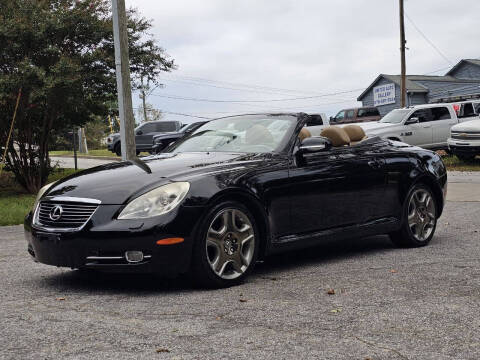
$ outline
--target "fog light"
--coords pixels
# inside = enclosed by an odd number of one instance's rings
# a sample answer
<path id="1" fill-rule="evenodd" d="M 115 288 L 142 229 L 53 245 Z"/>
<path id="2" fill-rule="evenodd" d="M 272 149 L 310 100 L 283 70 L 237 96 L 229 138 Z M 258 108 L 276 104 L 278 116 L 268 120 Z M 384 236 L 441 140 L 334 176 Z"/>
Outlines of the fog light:
<path id="1" fill-rule="evenodd" d="M 137 263 L 143 261 L 144 257 L 144 256 L 142 251 L 126 251 L 125 253 L 125 257 L 128 263 Z"/>

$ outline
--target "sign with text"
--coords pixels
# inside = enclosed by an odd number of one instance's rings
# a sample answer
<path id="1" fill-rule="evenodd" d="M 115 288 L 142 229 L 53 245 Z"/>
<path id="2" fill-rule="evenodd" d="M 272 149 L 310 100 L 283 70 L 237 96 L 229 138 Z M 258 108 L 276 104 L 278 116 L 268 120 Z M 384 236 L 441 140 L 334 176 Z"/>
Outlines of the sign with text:
<path id="1" fill-rule="evenodd" d="M 393 83 L 377 86 L 373 88 L 374 102 L 374 106 L 379 106 L 384 105 L 391 104 L 396 102 L 395 95 L 395 84 Z"/>

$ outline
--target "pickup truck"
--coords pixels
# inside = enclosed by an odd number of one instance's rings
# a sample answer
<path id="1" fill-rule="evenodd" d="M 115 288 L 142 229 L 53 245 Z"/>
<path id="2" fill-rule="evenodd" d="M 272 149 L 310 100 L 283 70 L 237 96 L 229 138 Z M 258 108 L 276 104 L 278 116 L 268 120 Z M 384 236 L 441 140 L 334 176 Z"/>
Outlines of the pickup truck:
<path id="1" fill-rule="evenodd" d="M 438 104 L 427 104 L 392 110 L 377 122 L 358 123 L 358 125 L 363 128 L 368 137 L 376 136 L 430 149 L 448 149 L 447 140 L 449 136 L 451 127 L 460 122 L 452 104 L 448 103 L 440 103 Z M 312 136 L 319 134 L 312 132 Z"/>
<path id="2" fill-rule="evenodd" d="M 153 136 L 169 132 L 176 132 L 180 130 L 182 124 L 178 121 L 151 121 L 149 122 L 145 122 L 139 125 L 135 130 L 135 138 L 137 155 L 143 151 L 152 152 L 152 146 Z M 107 148 L 119 156 L 121 155 L 120 133 L 115 133 L 107 136 Z"/>
<path id="3" fill-rule="evenodd" d="M 334 117 L 330 117 L 330 123 L 333 125 L 349 124 L 353 123 L 368 122 L 377 121 L 381 119 L 381 115 L 376 107 L 362 107 L 358 108 L 353 108 L 340 110 Z"/>

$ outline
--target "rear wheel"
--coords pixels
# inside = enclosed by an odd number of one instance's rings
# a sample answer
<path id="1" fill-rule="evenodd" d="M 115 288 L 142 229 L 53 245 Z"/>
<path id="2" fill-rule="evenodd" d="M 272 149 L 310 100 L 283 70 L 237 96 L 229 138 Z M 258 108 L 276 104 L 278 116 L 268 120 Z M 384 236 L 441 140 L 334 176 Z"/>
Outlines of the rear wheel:
<path id="1" fill-rule="evenodd" d="M 412 187 L 406 199 L 403 211 L 403 223 L 400 230 L 390 234 L 391 240 L 397 245 L 403 247 L 418 247 L 427 245 L 433 237 L 436 227 L 437 220 L 436 211 L 436 201 L 430 188 L 423 184 L 417 184 Z"/>
<path id="2" fill-rule="evenodd" d="M 254 218 L 247 208 L 240 203 L 228 201 L 215 206 L 207 215 L 199 231 L 194 247 L 192 262 L 190 273 L 196 284 L 207 287 L 226 287 L 238 284 L 252 271 L 258 255 L 259 243 L 258 233 Z"/>

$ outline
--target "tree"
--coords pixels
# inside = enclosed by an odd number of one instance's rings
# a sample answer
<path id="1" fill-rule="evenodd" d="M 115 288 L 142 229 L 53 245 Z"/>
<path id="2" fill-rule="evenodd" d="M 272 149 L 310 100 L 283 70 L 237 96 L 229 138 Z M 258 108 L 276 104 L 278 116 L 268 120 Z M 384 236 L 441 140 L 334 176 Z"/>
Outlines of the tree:
<path id="1" fill-rule="evenodd" d="M 145 105 L 140 105 L 138 109 L 137 110 L 138 117 L 140 121 L 138 122 L 155 121 L 160 120 L 163 118 L 163 114 L 161 110 L 154 108 L 152 104 L 148 103 L 145 102 Z"/>
<path id="2" fill-rule="evenodd" d="M 81 126 L 99 116 L 106 117 L 109 111 L 108 104 L 115 101 L 116 88 L 112 20 L 109 0 L 11 0 L 0 2 L 0 101 L 0 148 L 5 145 L 18 90 L 22 91 L 13 138 L 7 146 L 6 168 L 14 173 L 16 179 L 27 191 L 36 192 L 45 183 L 51 169 L 48 151 L 52 137 L 70 130 L 74 126 Z M 128 14 L 129 47 L 133 88 L 138 88 L 142 78 L 156 84 L 161 71 L 170 71 L 176 67 L 175 63 L 155 41 L 148 32 L 152 26 L 152 22 L 140 16 L 137 10 L 129 9 Z"/>

